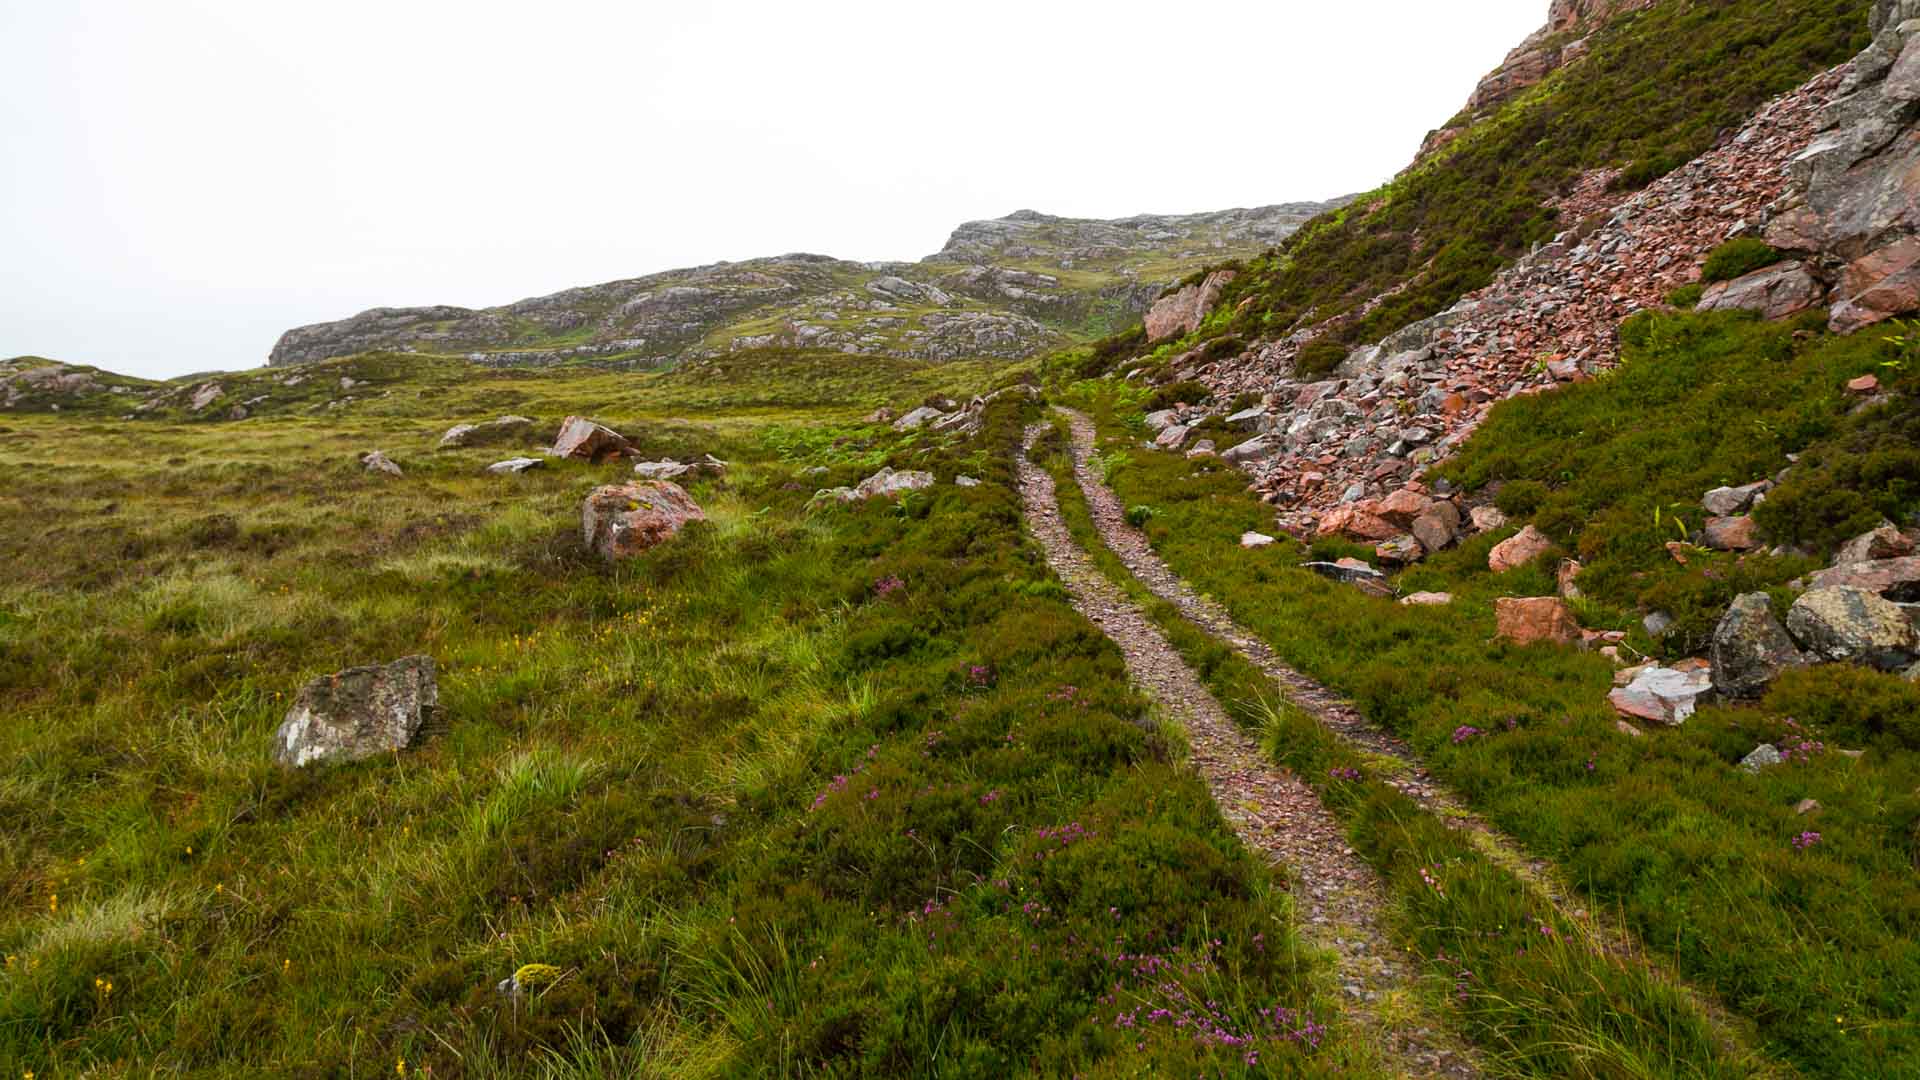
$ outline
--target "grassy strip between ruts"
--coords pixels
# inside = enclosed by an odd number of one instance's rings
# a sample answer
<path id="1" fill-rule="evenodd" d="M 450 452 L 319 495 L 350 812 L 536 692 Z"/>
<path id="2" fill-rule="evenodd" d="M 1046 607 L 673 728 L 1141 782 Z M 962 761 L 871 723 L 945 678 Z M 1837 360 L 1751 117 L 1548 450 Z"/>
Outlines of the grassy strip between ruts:
<path id="1" fill-rule="evenodd" d="M 579 497 L 613 468 L 560 461 L 520 478 L 487 477 L 485 450 L 411 455 L 405 479 L 364 473 L 348 449 L 406 432 L 426 445 L 456 414 L 144 429 L 148 454 L 129 459 L 120 427 L 12 417 L 0 448 L 16 480 L 0 498 L 0 521 L 33 570 L 0 592 L 0 696 L 13 720 L 0 735 L 0 1062 L 45 1076 L 134 1068 L 215 1076 L 386 1073 L 421 1075 L 1250 1075 L 1266 1070 L 1369 1074 L 1369 1062 L 1341 1030 L 1322 962 L 1293 935 L 1290 901 L 1234 840 L 1199 782 L 1174 762 L 1112 644 L 1074 613 L 1021 531 L 1009 464 L 1023 417 L 1000 404 L 979 440 L 957 444 L 866 428 L 843 447 L 701 438 L 735 465 L 726 478 L 693 485 L 710 518 L 635 561 L 611 568 L 585 555 L 577 531 Z M 312 672 L 425 649 L 439 658 L 445 731 L 404 755 L 288 774 L 265 755 L 286 694 Z M 898 501 L 808 510 L 813 487 L 856 479 L 876 455 L 936 472 L 940 485 Z M 528 961 L 552 965 L 558 976 L 513 999 L 494 984 Z M 950 482 L 962 469 L 988 481 L 971 489 Z"/>
<path id="2" fill-rule="evenodd" d="M 1552 593 L 1551 567 L 1539 565 L 1497 576 L 1485 571 L 1486 550 L 1502 534 L 1486 534 L 1409 575 L 1410 586 L 1454 591 L 1450 608 L 1418 609 L 1375 600 L 1296 568 L 1303 550 L 1290 542 L 1251 552 L 1237 547 L 1242 531 L 1270 527 L 1270 512 L 1245 492 L 1240 474 L 1220 464 L 1143 451 L 1102 400 L 1092 401 L 1107 445 L 1108 478 L 1125 503 L 1152 506 L 1146 533 L 1172 568 L 1271 644 L 1285 661 L 1354 700 L 1370 717 L 1402 735 L 1467 802 L 1530 850 L 1561 865 L 1593 902 L 1615 910 L 1641 939 L 1757 1025 L 1767 1052 L 1820 1076 L 1885 1076 L 1911 1069 L 1920 1052 L 1913 1021 L 1920 959 L 1914 926 L 1920 910 L 1908 835 L 1920 759 L 1897 744 L 1876 744 L 1863 759 L 1819 750 L 1820 737 L 1777 711 L 1708 707 L 1679 728 L 1632 739 L 1618 733 L 1605 700 L 1611 668 L 1598 656 L 1548 646 L 1518 647 L 1493 641 L 1492 601 L 1498 596 Z M 1494 429 L 1506 409 L 1591 408 L 1582 396 L 1635 387 L 1619 375 L 1594 385 L 1500 407 L 1481 431 Z M 1795 745 L 1804 740 L 1813 748 L 1784 767 L 1749 776 L 1733 765 L 1759 741 Z M 1812 820 L 1796 815 L 1795 804 L 1810 796 L 1825 808 Z M 1710 379 L 1672 392 L 1717 394 L 1723 385 Z M 1648 428 L 1637 422 L 1616 433 L 1624 439 Z M 1688 366 L 1683 357 L 1648 361 Z"/>
<path id="3" fill-rule="evenodd" d="M 1553 1077 L 1755 1076 L 1775 1071 L 1775 1066 L 1721 1045 L 1693 1005 L 1630 958 L 1607 951 L 1459 833 L 1384 782 L 1382 774 L 1405 766 L 1357 752 L 1288 701 L 1261 671 L 1146 589 L 1100 539 L 1062 447 L 1069 436 L 1058 421 L 1035 455 L 1055 477 L 1063 518 L 1074 538 L 1106 576 L 1138 602 L 1238 723 L 1263 731 L 1270 754 L 1309 783 L 1346 827 L 1348 838 L 1381 875 L 1396 902 L 1396 943 L 1423 956 L 1436 1013 L 1450 1014 L 1501 1068 L 1521 1075 Z"/>

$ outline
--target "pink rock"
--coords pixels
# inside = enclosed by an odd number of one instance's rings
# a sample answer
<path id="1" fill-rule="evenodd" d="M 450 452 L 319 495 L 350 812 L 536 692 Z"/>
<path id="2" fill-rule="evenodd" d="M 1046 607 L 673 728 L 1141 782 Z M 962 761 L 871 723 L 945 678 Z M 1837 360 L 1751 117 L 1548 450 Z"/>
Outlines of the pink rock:
<path id="1" fill-rule="evenodd" d="M 1235 271 L 1215 271 L 1197 285 L 1190 285 L 1156 301 L 1145 316 L 1145 327 L 1150 343 L 1194 332 L 1213 308 L 1224 289 L 1236 276 Z"/>
<path id="2" fill-rule="evenodd" d="M 1847 384 L 1847 389 L 1851 392 L 1863 395 L 1869 395 L 1878 391 L 1880 387 L 1879 381 L 1875 375 L 1869 374 L 1850 380 Z"/>
<path id="3" fill-rule="evenodd" d="M 680 486 L 669 481 L 645 481 L 597 488 L 587 499 L 583 507 L 583 535 L 588 546 L 607 561 L 632 557 L 670 538 L 690 521 L 705 520 L 703 511 Z"/>
<path id="4" fill-rule="evenodd" d="M 555 440 L 553 451 L 555 456 L 597 461 L 609 456 L 627 451 L 630 447 L 628 440 L 606 427 L 583 417 L 570 416 L 565 419 Z"/>
<path id="5" fill-rule="evenodd" d="M 1557 594 L 1566 599 L 1575 599 L 1581 596 L 1576 580 L 1583 567 L 1577 560 L 1566 559 L 1561 561 L 1556 572 Z"/>
<path id="6" fill-rule="evenodd" d="M 1399 529 L 1387 521 L 1349 505 L 1335 508 L 1320 518 L 1317 537 L 1343 537 L 1366 541 L 1384 541 L 1399 535 Z"/>
<path id="7" fill-rule="evenodd" d="M 1422 494 L 1404 488 L 1388 495 L 1378 503 L 1375 512 L 1378 516 L 1403 528 L 1410 527 L 1413 521 L 1429 510 L 1433 504 L 1433 500 Z"/>
<path id="8" fill-rule="evenodd" d="M 1581 629 L 1563 600 L 1556 597 L 1509 598 L 1495 599 L 1495 610 L 1499 637 L 1523 645 L 1545 642 L 1568 645 L 1581 639 Z"/>
<path id="9" fill-rule="evenodd" d="M 1716 517 L 1707 519 L 1703 532 L 1703 544 L 1710 549 L 1722 551 L 1749 551 L 1758 549 L 1761 545 L 1754 519 L 1749 516 Z"/>
<path id="10" fill-rule="evenodd" d="M 1519 533 L 1495 546 L 1489 554 L 1489 568 L 1496 573 L 1504 573 L 1525 565 L 1547 552 L 1552 546 L 1551 540 L 1533 526 L 1529 524 Z"/>
<path id="11" fill-rule="evenodd" d="M 1811 580 L 1811 589 L 1850 587 L 1902 601 L 1920 594 L 1920 557 L 1911 556 L 1842 565 L 1816 573 Z"/>

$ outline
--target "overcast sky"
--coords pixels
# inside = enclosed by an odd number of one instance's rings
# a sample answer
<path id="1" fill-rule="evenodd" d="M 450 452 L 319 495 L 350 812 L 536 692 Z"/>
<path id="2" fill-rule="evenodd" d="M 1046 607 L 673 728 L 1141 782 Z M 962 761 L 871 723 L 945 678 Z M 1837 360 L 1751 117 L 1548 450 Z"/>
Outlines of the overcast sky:
<path id="1" fill-rule="evenodd" d="M 151 377 L 259 365 L 282 329 L 382 306 L 451 303 L 474 307 L 678 267 L 804 250 L 854 259 L 916 259 L 939 249 L 954 224 L 1028 208 L 1077 217 L 1189 212 L 1325 197 L 1375 186 L 1407 163 L 1424 132 L 1446 120 L 1511 46 L 1544 21 L 1549 0 L 1313 2 L 840 2 L 666 3 L 182 0 L 0 0 L 0 357 L 29 352 Z"/>

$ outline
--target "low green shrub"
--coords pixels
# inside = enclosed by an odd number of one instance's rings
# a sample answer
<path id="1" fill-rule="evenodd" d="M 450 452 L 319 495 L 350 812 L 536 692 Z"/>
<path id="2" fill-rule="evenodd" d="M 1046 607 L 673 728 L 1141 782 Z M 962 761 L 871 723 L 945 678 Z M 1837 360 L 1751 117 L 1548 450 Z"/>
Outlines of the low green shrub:
<path id="1" fill-rule="evenodd" d="M 1758 238 L 1742 237 L 1722 243 L 1710 253 L 1702 269 L 1701 283 L 1708 284 L 1731 280 L 1774 264 L 1788 257 L 1786 253 L 1774 248 Z"/>

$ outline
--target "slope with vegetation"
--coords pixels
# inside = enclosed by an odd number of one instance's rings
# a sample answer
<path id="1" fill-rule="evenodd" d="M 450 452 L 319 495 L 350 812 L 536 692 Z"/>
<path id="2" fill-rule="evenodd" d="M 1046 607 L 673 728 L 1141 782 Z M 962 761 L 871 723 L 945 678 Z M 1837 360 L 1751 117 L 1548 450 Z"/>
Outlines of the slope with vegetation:
<path id="1" fill-rule="evenodd" d="M 719 264 L 578 288 L 480 311 L 448 306 L 374 309 L 344 320 L 290 329 L 271 351 L 272 365 L 299 363 L 379 349 L 462 354 L 488 364 L 516 365 L 584 362 L 640 369 L 768 346 L 825 348 L 850 353 L 941 360 L 963 357 L 1022 358 L 1060 343 L 1109 333 L 1135 318 L 1162 286 L 1204 262 L 1259 252 L 1338 200 L 1186 215 L 1146 215 L 1109 221 L 1056 217 L 1028 211 L 960 226 L 941 251 L 918 262 L 854 262 L 803 254 Z"/>

